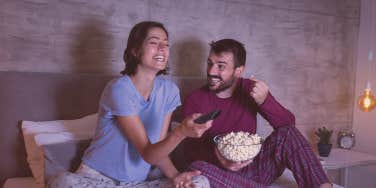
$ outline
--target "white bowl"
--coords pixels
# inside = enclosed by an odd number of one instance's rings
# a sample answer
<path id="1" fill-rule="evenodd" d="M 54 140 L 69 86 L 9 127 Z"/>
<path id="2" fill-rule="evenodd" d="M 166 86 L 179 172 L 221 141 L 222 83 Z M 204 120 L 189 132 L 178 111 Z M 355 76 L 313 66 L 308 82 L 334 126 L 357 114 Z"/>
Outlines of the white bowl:
<path id="1" fill-rule="evenodd" d="M 224 137 L 229 134 L 224 134 L 226 135 L 218 135 L 214 137 L 214 141 L 219 152 L 222 156 L 228 160 L 236 162 L 252 160 L 255 156 L 257 156 L 260 151 L 262 144 L 263 141 L 260 137 L 258 143 L 240 144 L 234 143 L 230 143 L 223 140 L 223 136 Z M 250 134 L 248 137 L 242 137 L 242 139 L 252 139 Z M 236 134 L 238 133 L 233 133 Z"/>

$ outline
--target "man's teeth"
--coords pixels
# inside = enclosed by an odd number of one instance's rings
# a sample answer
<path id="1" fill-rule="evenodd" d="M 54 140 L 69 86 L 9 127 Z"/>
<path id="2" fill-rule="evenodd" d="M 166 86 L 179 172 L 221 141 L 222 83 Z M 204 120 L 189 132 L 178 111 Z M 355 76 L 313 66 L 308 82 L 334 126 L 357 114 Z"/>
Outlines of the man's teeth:
<path id="1" fill-rule="evenodd" d="M 218 78 L 211 78 L 210 81 L 213 82 L 219 82 L 221 80 Z"/>

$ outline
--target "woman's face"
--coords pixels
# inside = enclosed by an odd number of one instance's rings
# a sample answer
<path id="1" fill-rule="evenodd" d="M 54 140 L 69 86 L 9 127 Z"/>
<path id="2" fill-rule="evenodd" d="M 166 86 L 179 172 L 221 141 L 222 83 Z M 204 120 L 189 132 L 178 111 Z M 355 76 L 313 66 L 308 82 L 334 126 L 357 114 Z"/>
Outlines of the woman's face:
<path id="1" fill-rule="evenodd" d="M 155 70 L 157 72 L 166 68 L 168 60 L 169 54 L 169 45 L 167 36 L 164 30 L 158 27 L 155 27 L 150 29 L 142 45 L 141 52 L 141 59 L 140 68 L 143 68 Z"/>

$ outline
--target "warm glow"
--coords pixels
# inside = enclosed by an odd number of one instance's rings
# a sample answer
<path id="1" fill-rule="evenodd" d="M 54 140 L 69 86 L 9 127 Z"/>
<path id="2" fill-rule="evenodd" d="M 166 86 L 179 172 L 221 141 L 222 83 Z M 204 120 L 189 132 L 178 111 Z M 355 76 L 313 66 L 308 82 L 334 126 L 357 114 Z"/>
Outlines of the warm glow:
<path id="1" fill-rule="evenodd" d="M 366 97 L 363 102 L 363 106 L 366 108 L 369 108 L 371 104 L 371 101 L 369 97 Z"/>
<path id="2" fill-rule="evenodd" d="M 367 112 L 372 111 L 376 106 L 376 99 L 371 92 L 371 91 L 368 87 L 364 92 L 358 99 L 358 103 L 359 107 L 362 111 Z"/>

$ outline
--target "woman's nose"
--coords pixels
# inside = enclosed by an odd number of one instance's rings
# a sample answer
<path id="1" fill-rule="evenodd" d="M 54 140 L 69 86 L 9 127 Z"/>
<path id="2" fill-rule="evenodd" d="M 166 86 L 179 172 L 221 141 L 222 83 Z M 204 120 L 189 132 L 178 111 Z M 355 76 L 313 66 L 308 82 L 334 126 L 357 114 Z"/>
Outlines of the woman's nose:
<path id="1" fill-rule="evenodd" d="M 169 47 L 167 45 L 160 43 L 158 46 L 158 50 L 162 51 L 167 49 Z"/>

